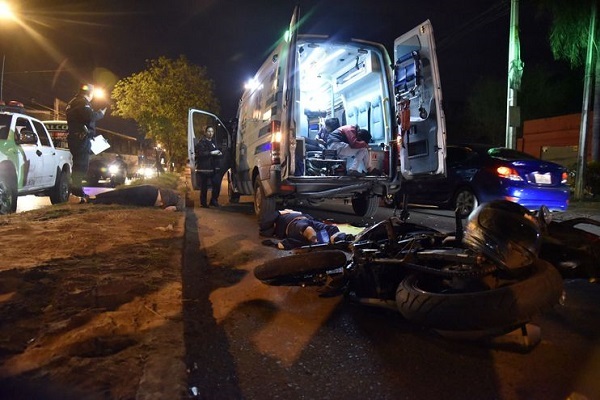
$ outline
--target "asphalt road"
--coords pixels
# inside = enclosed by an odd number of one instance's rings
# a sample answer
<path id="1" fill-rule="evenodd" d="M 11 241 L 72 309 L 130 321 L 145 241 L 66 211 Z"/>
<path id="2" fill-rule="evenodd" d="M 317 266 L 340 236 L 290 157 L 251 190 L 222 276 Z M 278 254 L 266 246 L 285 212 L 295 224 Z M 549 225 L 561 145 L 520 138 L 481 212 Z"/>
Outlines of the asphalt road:
<path id="1" fill-rule="evenodd" d="M 270 287 L 256 280 L 251 271 L 265 260 L 290 253 L 262 245 L 250 199 L 242 198 L 240 204 L 227 204 L 222 196 L 219 209 L 188 208 L 186 212 L 186 250 L 184 258 L 184 314 L 195 318 L 186 318 L 187 365 L 191 367 L 189 386 L 208 398 L 287 399 L 564 399 L 598 399 L 600 391 L 600 287 L 583 280 L 565 281 L 565 302 L 535 318 L 533 328 L 539 328 L 542 341 L 531 349 L 524 344 L 534 336 L 509 335 L 490 341 L 466 341 L 449 338 L 407 323 L 395 312 L 358 305 L 343 297 L 321 298 L 314 288 L 288 287 Z M 316 217 L 332 219 L 337 223 L 366 224 L 394 212 L 383 208 L 372 221 L 353 217 L 350 206 L 334 202 L 301 209 Z M 453 230 L 453 216 L 447 210 L 411 210 L 411 222 L 423 222 L 442 230 Z M 193 365 L 211 366 L 208 371 Z M 193 192 L 196 206 L 198 194 Z"/>
<path id="2" fill-rule="evenodd" d="M 22 212 L 38 209 L 49 206 L 51 206 L 50 198 L 47 196 L 42 196 L 29 195 L 18 197 L 17 204 L 17 213 Z M 98 186 L 94 187 L 85 187 L 84 190 L 88 195 L 93 196 L 99 193 L 106 191 L 113 190 L 112 188 L 105 186 Z"/>
<path id="3" fill-rule="evenodd" d="M 234 399 L 339 399 L 600 399 L 600 287 L 583 280 L 565 280 L 565 302 L 535 318 L 532 328 L 540 328 L 541 342 L 530 349 L 520 332 L 490 341 L 468 341 L 449 338 L 408 323 L 396 312 L 358 305 L 343 297 L 321 298 L 314 288 L 288 287 L 270 287 L 256 280 L 251 272 L 261 262 L 290 253 L 262 245 L 250 198 L 242 197 L 240 204 L 227 204 L 226 198 L 221 197 L 222 208 L 198 209 L 198 193 L 193 191 L 186 214 L 185 252 L 182 258 L 184 335 L 190 397 Z M 339 202 L 327 202 L 317 207 L 295 207 L 316 217 L 356 227 L 364 226 L 393 214 L 395 210 L 382 208 L 373 220 L 354 217 L 350 205 Z M 410 221 L 427 225 L 443 231 L 452 231 L 455 227 L 452 212 L 435 209 L 411 208 Z M 598 214 L 585 208 L 575 207 L 561 217 Z M 28 203 L 19 198 L 19 208 Z M 33 198 L 43 202 L 47 198 Z"/>

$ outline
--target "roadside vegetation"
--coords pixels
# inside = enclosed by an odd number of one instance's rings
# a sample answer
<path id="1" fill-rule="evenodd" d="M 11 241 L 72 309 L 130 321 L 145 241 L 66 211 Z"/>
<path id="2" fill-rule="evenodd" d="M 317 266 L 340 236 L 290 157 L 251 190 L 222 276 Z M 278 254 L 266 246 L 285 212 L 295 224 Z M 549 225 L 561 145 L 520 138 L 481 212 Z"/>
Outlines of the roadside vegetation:
<path id="1" fill-rule="evenodd" d="M 215 113 L 219 112 L 219 104 L 214 93 L 214 83 L 209 77 L 206 68 L 189 63 L 186 57 L 182 55 L 175 60 L 164 57 L 147 61 L 147 68 L 117 82 L 112 92 L 111 97 L 114 102 L 113 115 L 128 119 L 133 119 L 148 139 L 152 139 L 166 151 L 168 166 L 173 162 L 179 165 L 184 164 L 187 157 L 187 113 L 190 108 L 200 108 Z"/>

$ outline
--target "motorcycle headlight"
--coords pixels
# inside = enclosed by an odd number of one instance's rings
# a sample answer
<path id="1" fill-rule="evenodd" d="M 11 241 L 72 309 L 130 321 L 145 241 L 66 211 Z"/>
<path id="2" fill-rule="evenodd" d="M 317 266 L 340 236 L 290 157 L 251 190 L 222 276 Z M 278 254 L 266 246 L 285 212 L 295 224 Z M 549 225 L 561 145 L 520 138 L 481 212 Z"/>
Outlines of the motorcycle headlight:
<path id="1" fill-rule="evenodd" d="M 109 173 L 114 174 L 118 173 L 119 169 L 119 167 L 117 165 L 111 164 L 108 169 L 109 171 Z"/>

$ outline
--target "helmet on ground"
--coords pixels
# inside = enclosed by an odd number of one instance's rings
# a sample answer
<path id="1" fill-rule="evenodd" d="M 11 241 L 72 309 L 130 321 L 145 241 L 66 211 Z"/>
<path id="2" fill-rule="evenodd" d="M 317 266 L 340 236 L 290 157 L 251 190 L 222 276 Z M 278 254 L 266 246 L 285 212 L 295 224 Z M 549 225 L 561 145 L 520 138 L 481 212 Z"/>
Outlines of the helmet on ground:
<path id="1" fill-rule="evenodd" d="M 515 269 L 529 265 L 537 258 L 541 244 L 541 233 L 538 221 L 526 208 L 516 203 L 505 200 L 497 200 L 480 205 L 469 215 L 463 238 L 463 244 L 475 252 L 482 253 L 502 268 Z"/>

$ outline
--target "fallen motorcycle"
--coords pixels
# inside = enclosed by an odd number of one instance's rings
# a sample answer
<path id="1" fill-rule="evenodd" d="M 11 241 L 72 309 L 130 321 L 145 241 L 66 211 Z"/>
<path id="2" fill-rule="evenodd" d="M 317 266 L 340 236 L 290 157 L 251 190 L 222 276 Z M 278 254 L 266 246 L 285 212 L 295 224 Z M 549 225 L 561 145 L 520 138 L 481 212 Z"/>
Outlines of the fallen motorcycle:
<path id="1" fill-rule="evenodd" d="M 398 310 L 406 320 L 443 332 L 476 332 L 484 336 L 500 335 L 525 326 L 536 314 L 557 304 L 563 293 L 562 277 L 554 266 L 538 256 L 543 242 L 542 232 L 552 226 L 551 222 L 541 225 L 542 219 L 514 202 L 496 201 L 480 205 L 470 216 L 463 230 L 461 219 L 457 216 L 457 226 L 454 234 L 446 234 L 425 226 L 408 222 L 395 216 L 377 223 L 361 232 L 343 249 L 336 249 L 340 244 L 301 248 L 302 253 L 270 260 L 254 269 L 255 278 L 269 285 L 321 286 L 325 294 L 342 294 L 361 303 Z"/>

